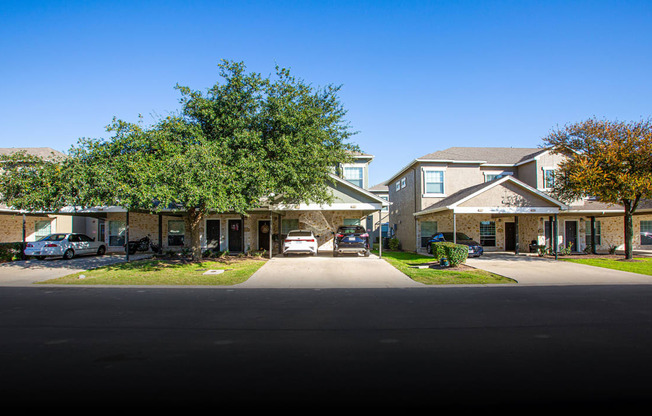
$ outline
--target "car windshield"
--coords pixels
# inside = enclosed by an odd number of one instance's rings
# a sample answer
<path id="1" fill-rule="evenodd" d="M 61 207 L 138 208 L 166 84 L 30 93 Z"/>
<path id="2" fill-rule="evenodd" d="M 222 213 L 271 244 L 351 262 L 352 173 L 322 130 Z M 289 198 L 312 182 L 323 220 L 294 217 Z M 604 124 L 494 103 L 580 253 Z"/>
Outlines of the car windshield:
<path id="1" fill-rule="evenodd" d="M 288 234 L 289 237 L 305 237 L 310 236 L 313 234 L 309 231 L 290 231 Z"/>
<path id="2" fill-rule="evenodd" d="M 66 238 L 66 234 L 51 234 L 49 235 L 44 237 L 38 240 L 39 241 L 61 241 Z"/>
<path id="3" fill-rule="evenodd" d="M 458 233 L 460 232 L 456 233 L 456 239 L 459 240 L 471 240 L 471 238 L 465 234 L 463 233 Z M 443 233 L 444 239 L 448 241 L 452 241 L 453 239 L 453 233 L 451 232 L 447 233 Z"/>
<path id="4" fill-rule="evenodd" d="M 358 234 L 364 233 L 364 229 L 360 226 L 351 226 L 349 227 L 339 227 L 338 232 L 338 233 L 345 234 L 359 233 Z"/>

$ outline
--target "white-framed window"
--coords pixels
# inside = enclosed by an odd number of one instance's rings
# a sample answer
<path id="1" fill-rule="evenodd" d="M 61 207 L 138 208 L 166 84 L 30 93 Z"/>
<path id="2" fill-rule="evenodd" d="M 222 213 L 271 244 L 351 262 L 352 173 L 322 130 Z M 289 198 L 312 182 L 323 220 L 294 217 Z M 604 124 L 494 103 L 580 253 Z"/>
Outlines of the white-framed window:
<path id="1" fill-rule="evenodd" d="M 489 246 L 491 247 L 496 246 L 496 230 L 494 221 L 480 221 L 480 242 L 481 246 Z"/>
<path id="2" fill-rule="evenodd" d="M 484 173 L 485 178 L 485 182 L 488 182 L 492 180 L 504 177 L 504 176 L 513 175 L 513 173 L 511 172 L 503 172 L 495 173 L 497 172 L 494 172 L 490 173 Z"/>
<path id="3" fill-rule="evenodd" d="M 431 237 L 437 233 L 437 221 L 420 221 L 421 241 L 421 247 L 426 247 L 428 241 Z"/>
<path id="4" fill-rule="evenodd" d="M 185 221 L 181 220 L 168 220 L 168 246 L 183 246 L 184 242 L 185 232 Z"/>
<path id="5" fill-rule="evenodd" d="M 400 182 L 401 181 L 397 181 L 395 185 L 395 190 L 398 191 L 401 189 Z"/>
<path id="6" fill-rule="evenodd" d="M 595 231 L 596 229 L 595 238 L 595 242 L 596 246 L 602 245 L 601 244 L 601 225 L 600 221 L 595 221 Z M 591 245 L 591 223 L 592 222 L 588 221 L 585 226 L 586 227 L 585 234 L 585 242 L 587 247 Z"/>
<path id="7" fill-rule="evenodd" d="M 358 167 L 344 166 L 343 171 L 344 179 L 354 184 L 359 187 L 363 187 L 363 167 Z"/>
<path id="8" fill-rule="evenodd" d="M 401 188 L 405 188 L 406 186 L 406 178 L 402 178 L 401 181 Z"/>
<path id="9" fill-rule="evenodd" d="M 287 235 L 289 231 L 299 229 L 299 220 L 297 219 L 282 219 L 281 222 L 281 233 L 283 236 Z"/>
<path id="10" fill-rule="evenodd" d="M 554 169 L 552 168 L 543 168 L 543 188 L 546 189 L 552 189 L 554 185 Z"/>
<path id="11" fill-rule="evenodd" d="M 424 188 L 425 194 L 430 195 L 444 195 L 444 180 L 445 174 L 444 170 L 424 169 L 423 173 L 424 181 Z"/>
<path id="12" fill-rule="evenodd" d="M 640 235 L 641 245 L 652 245 L 652 221 L 641 221 L 640 224 Z"/>
<path id="13" fill-rule="evenodd" d="M 388 212 L 389 210 L 389 206 L 385 206 L 380 210 L 383 212 Z M 389 201 L 389 197 L 384 195 L 381 195 L 380 198 L 386 201 Z"/>
<path id="14" fill-rule="evenodd" d="M 125 235 L 126 227 L 124 221 L 109 221 L 109 228 L 108 226 L 109 233 L 109 246 L 117 246 L 119 247 L 125 245 Z"/>
<path id="15" fill-rule="evenodd" d="M 38 240 L 50 234 L 51 234 L 51 221 L 47 220 L 42 220 L 44 221 L 36 221 L 35 224 L 35 239 Z"/>

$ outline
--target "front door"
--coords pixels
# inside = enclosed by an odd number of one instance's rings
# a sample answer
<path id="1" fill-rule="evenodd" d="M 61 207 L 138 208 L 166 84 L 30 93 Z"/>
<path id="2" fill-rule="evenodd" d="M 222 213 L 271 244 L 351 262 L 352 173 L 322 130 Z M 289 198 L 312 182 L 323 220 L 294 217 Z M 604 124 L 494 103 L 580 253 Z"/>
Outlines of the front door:
<path id="1" fill-rule="evenodd" d="M 242 237 L 242 220 L 238 219 L 232 219 L 228 221 L 228 252 L 243 252 L 242 245 L 243 244 Z"/>
<path id="2" fill-rule="evenodd" d="M 572 251 L 578 251 L 577 238 L 577 221 L 565 221 L 565 239 L 564 244 L 567 249 L 571 243 L 570 247 Z"/>
<path id="3" fill-rule="evenodd" d="M 269 251 L 270 229 L 270 223 L 269 219 L 264 221 L 258 221 L 258 250 L 264 250 Z"/>
<path id="4" fill-rule="evenodd" d="M 208 249 L 212 249 L 219 250 L 220 248 L 220 220 L 207 220 L 206 225 L 206 243 Z"/>
<path id="5" fill-rule="evenodd" d="M 505 250 L 510 251 L 515 250 L 516 246 L 516 227 L 514 222 L 505 222 Z"/>

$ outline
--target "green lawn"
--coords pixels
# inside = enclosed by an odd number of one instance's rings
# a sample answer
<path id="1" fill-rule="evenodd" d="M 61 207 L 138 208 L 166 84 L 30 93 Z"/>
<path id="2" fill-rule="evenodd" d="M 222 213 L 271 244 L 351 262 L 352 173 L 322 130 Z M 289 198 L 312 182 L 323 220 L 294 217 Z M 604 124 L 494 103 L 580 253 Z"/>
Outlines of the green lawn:
<path id="1" fill-rule="evenodd" d="M 60 278 L 39 282 L 45 284 L 107 285 L 234 285 L 245 281 L 265 263 L 265 259 L 236 259 L 224 262 L 208 261 L 187 263 L 176 261 L 150 259 L 120 263 L 69 275 Z M 206 270 L 225 269 L 224 273 L 211 275 L 203 275 Z M 80 278 L 81 274 L 85 278 Z"/>
<path id="2" fill-rule="evenodd" d="M 576 258 L 561 258 L 561 260 L 571 262 L 613 269 L 630 272 L 648 275 L 652 275 L 652 258 L 638 258 L 631 260 L 604 258 L 588 258 L 584 259 Z"/>
<path id="3" fill-rule="evenodd" d="M 470 268 L 448 269 L 412 268 L 409 266 L 418 264 L 431 263 L 436 260 L 432 257 L 410 252 L 389 251 L 383 250 L 382 254 L 382 258 L 412 279 L 418 282 L 431 285 L 444 284 L 494 284 L 515 283 L 515 281 L 483 270 Z"/>

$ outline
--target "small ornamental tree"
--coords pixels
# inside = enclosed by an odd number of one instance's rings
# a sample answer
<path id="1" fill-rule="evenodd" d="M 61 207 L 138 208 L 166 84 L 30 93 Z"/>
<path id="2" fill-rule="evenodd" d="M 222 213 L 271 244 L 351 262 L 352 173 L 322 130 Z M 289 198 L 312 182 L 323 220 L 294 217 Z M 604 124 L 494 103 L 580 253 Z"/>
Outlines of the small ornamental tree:
<path id="1" fill-rule="evenodd" d="M 640 200 L 652 197 L 652 124 L 649 119 L 638 122 L 618 122 L 590 119 L 579 123 L 568 125 L 561 129 L 554 131 L 543 139 L 546 145 L 552 148 L 553 152 L 566 156 L 555 173 L 552 193 L 561 200 L 570 201 L 590 196 L 604 202 L 624 205 L 624 235 L 626 259 L 632 259 L 633 241 L 633 225 L 632 216 L 636 211 Z"/>

